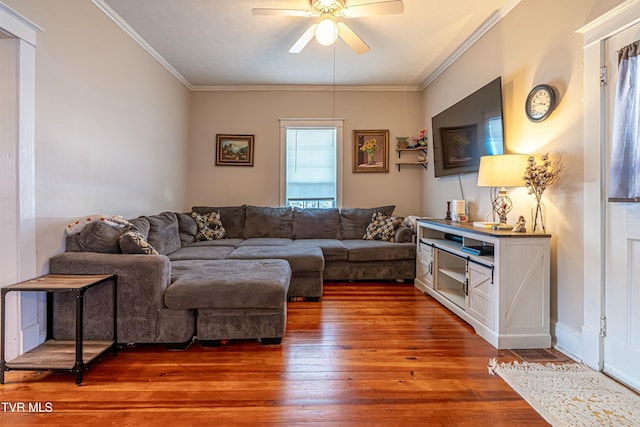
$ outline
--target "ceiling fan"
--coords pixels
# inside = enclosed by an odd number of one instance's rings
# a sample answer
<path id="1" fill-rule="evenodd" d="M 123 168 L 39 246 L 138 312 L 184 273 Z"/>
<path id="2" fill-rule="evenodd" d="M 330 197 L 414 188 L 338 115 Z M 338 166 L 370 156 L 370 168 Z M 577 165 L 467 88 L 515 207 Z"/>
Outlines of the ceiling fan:
<path id="1" fill-rule="evenodd" d="M 337 22 L 335 18 L 355 18 L 368 16 L 398 14 L 403 13 L 404 7 L 402 0 L 386 0 L 350 5 L 344 0 L 310 0 L 310 9 L 252 8 L 253 15 L 275 15 L 320 18 L 306 30 L 290 49 L 289 53 L 298 53 L 302 51 L 315 35 L 318 42 L 325 46 L 330 46 L 335 42 L 338 36 L 344 40 L 346 44 L 358 54 L 362 54 L 369 51 L 369 46 L 361 39 L 343 22 Z"/>

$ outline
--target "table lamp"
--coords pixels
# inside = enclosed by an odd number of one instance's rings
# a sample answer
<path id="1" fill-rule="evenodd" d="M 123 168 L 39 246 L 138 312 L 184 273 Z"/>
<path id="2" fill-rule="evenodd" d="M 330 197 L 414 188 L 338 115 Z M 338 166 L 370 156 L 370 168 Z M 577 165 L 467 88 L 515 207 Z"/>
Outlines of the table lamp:
<path id="1" fill-rule="evenodd" d="M 498 194 L 492 201 L 493 210 L 499 217 L 500 223 L 493 226 L 492 229 L 497 230 L 507 230 L 513 228 L 506 223 L 508 213 L 512 210 L 513 204 L 507 193 L 506 187 L 519 187 L 524 186 L 523 176 L 525 172 L 528 156 L 519 154 L 506 154 L 502 155 L 483 156 L 480 160 L 477 185 L 480 187 L 490 187 L 499 188 Z"/>

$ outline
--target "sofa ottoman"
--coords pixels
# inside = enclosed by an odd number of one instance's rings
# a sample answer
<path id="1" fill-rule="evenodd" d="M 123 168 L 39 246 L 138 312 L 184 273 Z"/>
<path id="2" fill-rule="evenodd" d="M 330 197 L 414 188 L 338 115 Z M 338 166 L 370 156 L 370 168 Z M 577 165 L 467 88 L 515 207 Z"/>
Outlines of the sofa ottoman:
<path id="1" fill-rule="evenodd" d="M 203 345 L 219 345 L 221 340 L 234 339 L 260 339 L 263 344 L 279 344 L 286 328 L 286 304 L 291 274 L 291 269 L 287 261 L 276 259 L 258 260 L 181 260 L 172 262 L 172 282 L 163 295 L 165 304 L 170 309 L 197 309 L 196 336 Z"/>
<path id="2" fill-rule="evenodd" d="M 288 297 L 291 299 L 298 299 L 302 297 L 306 300 L 318 301 L 322 295 L 323 289 L 323 273 L 325 265 L 322 249 L 318 247 L 304 247 L 289 245 L 284 246 L 242 246 L 235 249 L 232 253 L 227 256 L 227 259 L 249 260 L 270 259 L 280 259 L 288 261 L 292 271 L 291 282 L 289 286 Z"/>

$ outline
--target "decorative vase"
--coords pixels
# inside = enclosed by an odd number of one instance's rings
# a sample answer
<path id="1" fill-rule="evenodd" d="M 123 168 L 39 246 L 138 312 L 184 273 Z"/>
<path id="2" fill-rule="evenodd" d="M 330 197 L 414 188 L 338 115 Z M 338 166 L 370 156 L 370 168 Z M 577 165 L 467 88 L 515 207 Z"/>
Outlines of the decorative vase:
<path id="1" fill-rule="evenodd" d="M 374 163 L 374 156 L 375 152 L 373 151 L 367 151 L 367 164 L 369 165 L 373 165 Z"/>
<path id="2" fill-rule="evenodd" d="M 545 204 L 540 200 L 542 199 L 538 199 L 532 204 L 531 211 L 531 216 L 532 232 L 542 233 L 546 233 L 546 208 Z"/>

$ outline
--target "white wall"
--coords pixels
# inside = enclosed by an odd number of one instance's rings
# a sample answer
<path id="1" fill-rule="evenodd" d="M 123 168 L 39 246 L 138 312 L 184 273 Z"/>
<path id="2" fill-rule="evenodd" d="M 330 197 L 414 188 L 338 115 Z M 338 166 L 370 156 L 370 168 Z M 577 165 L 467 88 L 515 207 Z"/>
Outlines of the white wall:
<path id="1" fill-rule="evenodd" d="M 197 92 L 192 93 L 191 116 L 191 140 L 189 150 L 189 172 L 188 199 L 189 205 L 217 205 L 250 204 L 268 206 L 279 205 L 279 171 L 280 141 L 279 118 L 330 118 L 334 111 L 334 91 L 330 88 L 326 90 L 272 90 Z M 421 206 L 420 184 L 426 171 L 420 166 L 409 166 L 397 171 L 396 136 L 416 136 L 423 120 L 420 112 L 421 93 L 411 91 L 335 91 L 335 117 L 344 118 L 344 134 L 343 207 L 368 207 L 395 203 L 397 215 L 419 214 Z M 389 173 L 352 173 L 353 149 L 351 132 L 355 129 L 390 129 Z M 215 166 L 215 139 L 217 134 L 255 134 L 254 167 Z"/>
<path id="2" fill-rule="evenodd" d="M 551 283 L 551 313 L 558 335 L 579 338 L 583 317 L 583 231 L 582 227 L 583 195 L 583 145 L 582 98 L 583 94 L 582 37 L 574 31 L 622 0 L 568 0 L 561 2 L 549 0 L 524 0 L 454 64 L 424 90 L 423 103 L 428 119 L 496 77 L 502 75 L 504 108 L 505 140 L 507 151 L 531 154 L 549 153 L 555 158 L 563 153 L 565 167 L 561 179 L 544 193 L 543 200 L 547 206 L 547 231 L 552 234 Z M 559 95 L 558 107 L 548 120 L 537 124 L 528 121 L 523 110 L 527 93 L 539 83 L 548 83 L 555 87 Z M 424 181 L 423 214 L 441 217 L 446 201 L 460 196 L 457 178 L 435 179 L 431 171 Z M 465 194 L 472 204 L 471 219 L 484 220 L 491 211 L 489 189 L 476 187 L 477 174 L 462 177 Z M 509 217 L 511 224 L 518 215 L 524 215 L 530 223 L 530 209 L 533 199 L 523 188 L 510 191 L 515 207 Z M 562 346 L 573 347 L 572 343 L 558 343 Z M 430 128 L 430 119 L 424 125 Z"/>
<path id="3" fill-rule="evenodd" d="M 92 214 L 119 214 L 129 217 L 169 210 L 182 210 L 186 204 L 186 159 L 190 92 L 89 0 L 48 1 L 44 0 L 3 0 L 6 4 L 45 29 L 38 36 L 36 59 L 36 127 L 35 131 L 37 244 L 39 273 L 47 272 L 47 258 L 62 249 L 64 225 L 77 217 Z"/>

